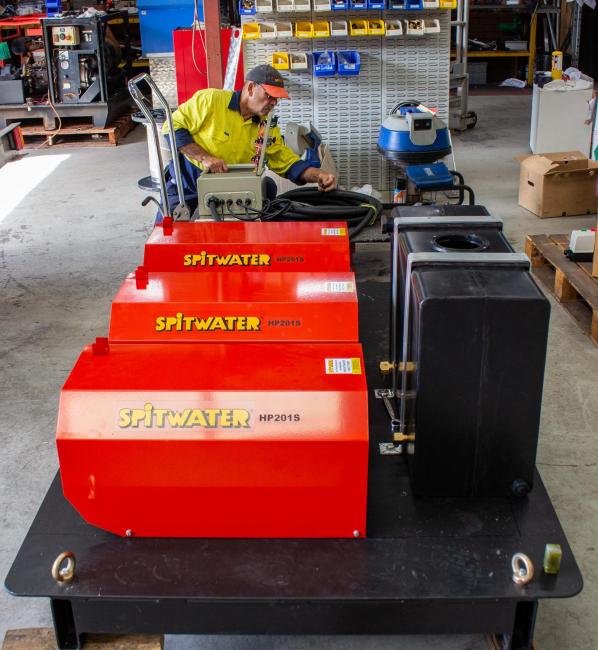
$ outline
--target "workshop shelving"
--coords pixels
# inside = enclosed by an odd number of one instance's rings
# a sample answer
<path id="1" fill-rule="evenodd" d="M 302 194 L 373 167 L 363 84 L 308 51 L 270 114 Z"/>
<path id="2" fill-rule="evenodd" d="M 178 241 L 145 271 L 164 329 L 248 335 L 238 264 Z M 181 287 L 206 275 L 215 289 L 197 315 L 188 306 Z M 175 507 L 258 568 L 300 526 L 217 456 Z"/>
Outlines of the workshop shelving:
<path id="1" fill-rule="evenodd" d="M 280 65 L 293 102 L 279 102 L 277 112 L 283 124 L 292 121 L 304 124 L 317 123 L 329 143 L 342 170 L 342 183 L 351 186 L 368 182 L 384 193 L 395 180 L 376 150 L 377 129 L 364 128 L 361 121 L 353 118 L 365 111 L 374 111 L 377 125 L 398 101 L 415 96 L 423 103 L 436 108 L 441 119 L 448 119 L 450 11 L 423 9 L 423 0 L 413 0 L 412 5 L 422 7 L 408 12 L 404 0 L 400 4 L 402 11 L 388 9 L 389 0 L 385 2 L 386 10 L 373 9 L 366 2 L 367 10 L 351 9 L 350 3 L 331 0 L 330 11 L 318 11 L 319 7 L 327 6 L 317 0 L 310 0 L 310 14 L 297 12 L 297 0 L 273 0 L 275 11 L 270 15 L 263 13 L 242 18 L 242 22 L 273 22 L 276 26 L 276 38 L 260 38 L 259 25 L 251 30 L 255 37 L 243 42 L 244 64 L 246 68 L 273 61 Z M 419 19 L 420 31 L 418 36 L 406 36 L 406 21 Z M 348 142 L 347 131 L 354 134 L 353 142 L 358 141 L 359 156 L 355 156 L 355 145 Z M 339 57 L 339 52 L 355 51 L 355 60 Z M 316 53 L 335 52 L 335 62 Z M 281 52 L 288 54 L 288 69 L 286 58 L 274 54 Z M 355 106 L 355 111 L 347 112 L 346 106 Z M 287 22 L 286 29 L 279 28 L 282 22 Z"/>
<path id="2" fill-rule="evenodd" d="M 374 10 L 382 11 L 387 10 L 407 11 L 422 10 L 455 9 L 457 0 L 239 0 L 239 12 L 241 16 L 270 13 L 276 11 L 280 13 L 303 12 L 357 11 Z"/>
<path id="3" fill-rule="evenodd" d="M 369 20 L 352 20 L 349 26 L 345 20 L 319 21 L 310 22 L 306 21 L 298 21 L 295 25 L 295 32 L 294 37 L 298 39 L 310 39 L 353 36 L 361 39 L 368 36 L 380 36 L 393 37 L 400 36 L 419 37 L 432 34 L 439 34 L 441 30 L 439 19 L 408 18 L 410 19 Z M 266 21 L 258 23 L 245 23 L 243 31 L 244 40 L 259 39 L 268 40 L 293 38 L 293 27 L 291 22 L 280 22 L 276 23 Z M 473 52 L 469 54 L 470 58 L 493 57 L 525 57 L 530 54 L 526 50 L 515 52 Z"/>

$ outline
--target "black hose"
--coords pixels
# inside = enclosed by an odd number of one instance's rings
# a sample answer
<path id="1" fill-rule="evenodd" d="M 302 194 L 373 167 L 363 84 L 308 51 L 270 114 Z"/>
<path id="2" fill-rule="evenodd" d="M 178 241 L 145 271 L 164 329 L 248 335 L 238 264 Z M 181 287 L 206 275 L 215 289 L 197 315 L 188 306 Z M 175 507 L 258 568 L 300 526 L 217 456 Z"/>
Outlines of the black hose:
<path id="1" fill-rule="evenodd" d="M 262 221 L 343 221 L 347 223 L 350 239 L 354 238 L 368 225 L 373 225 L 379 217 L 383 209 L 382 203 L 372 196 L 348 191 L 335 190 L 330 192 L 323 192 L 311 187 L 294 189 L 279 196 L 270 202 L 265 208 L 262 215 Z"/>
<path id="2" fill-rule="evenodd" d="M 222 219 L 218 212 L 216 202 L 216 200 L 212 198 L 211 197 L 208 201 L 208 206 L 210 210 L 212 217 L 214 221 L 222 221 Z"/>

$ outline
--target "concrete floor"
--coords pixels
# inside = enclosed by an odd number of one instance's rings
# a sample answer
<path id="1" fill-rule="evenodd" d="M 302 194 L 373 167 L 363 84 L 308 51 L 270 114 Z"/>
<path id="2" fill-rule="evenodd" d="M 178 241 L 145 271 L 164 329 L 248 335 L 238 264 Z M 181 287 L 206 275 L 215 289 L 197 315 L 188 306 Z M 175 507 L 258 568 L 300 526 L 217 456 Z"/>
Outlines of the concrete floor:
<path id="1" fill-rule="evenodd" d="M 54 433 L 59 391 L 83 345 L 106 333 L 111 300 L 125 273 L 141 262 L 143 243 L 151 229 L 153 209 L 139 207 L 143 194 L 136 188 L 136 180 L 147 173 L 147 156 L 143 130 L 138 128 L 118 148 L 35 150 L 0 169 L 0 445 L 0 575 L 4 578 L 57 468 Z M 571 600 L 542 602 L 535 635 L 538 650 L 595 649 L 598 627 L 594 604 L 598 601 L 597 560 L 598 518 L 598 350 L 553 299 L 538 465 L 585 578 L 585 590 Z M 455 137 L 458 167 L 476 191 L 478 201 L 505 220 L 506 234 L 518 250 L 523 248 L 526 233 L 557 233 L 596 223 L 591 217 L 540 220 L 517 206 L 518 165 L 513 156 L 528 152 L 530 97 L 473 97 L 471 107 L 479 113 L 478 127 Z M 341 648 L 474 649 L 488 647 L 481 637 L 331 637 L 203 637 L 168 637 L 168 649 Z M 42 599 L 17 599 L 0 590 L 0 639 L 8 628 L 47 626 L 51 624 L 48 602 Z"/>

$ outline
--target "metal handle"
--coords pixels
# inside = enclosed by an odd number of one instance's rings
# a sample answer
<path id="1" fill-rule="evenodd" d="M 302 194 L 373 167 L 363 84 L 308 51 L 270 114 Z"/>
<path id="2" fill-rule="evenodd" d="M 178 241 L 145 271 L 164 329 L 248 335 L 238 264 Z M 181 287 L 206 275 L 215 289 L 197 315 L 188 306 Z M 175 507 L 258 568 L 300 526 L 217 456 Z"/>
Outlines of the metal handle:
<path id="1" fill-rule="evenodd" d="M 421 102 L 414 100 L 406 100 L 400 102 L 393 107 L 390 114 L 396 114 L 396 112 L 400 110 L 402 107 L 407 106 L 417 107 Z"/>
<path id="2" fill-rule="evenodd" d="M 174 128 L 170 108 L 164 97 L 149 74 L 142 73 L 129 80 L 128 86 L 130 94 L 146 118 L 152 124 L 160 172 L 160 185 L 163 211 L 163 215 L 168 214 L 168 198 L 163 168 L 163 161 L 161 153 L 157 124 L 151 112 L 139 87 L 140 81 L 145 81 L 149 86 L 165 112 L 169 129 L 169 142 L 175 174 L 175 178 L 179 200 L 179 203 L 173 211 L 173 216 L 177 219 L 190 220 L 190 211 L 185 201 L 180 167 L 174 134 Z"/>
<path id="3" fill-rule="evenodd" d="M 263 168 L 264 166 L 266 149 L 267 149 L 272 119 L 272 111 L 270 111 L 268 115 L 264 131 L 263 138 L 262 146 L 260 152 L 259 160 L 256 169 L 256 175 L 260 176 L 263 172 Z"/>

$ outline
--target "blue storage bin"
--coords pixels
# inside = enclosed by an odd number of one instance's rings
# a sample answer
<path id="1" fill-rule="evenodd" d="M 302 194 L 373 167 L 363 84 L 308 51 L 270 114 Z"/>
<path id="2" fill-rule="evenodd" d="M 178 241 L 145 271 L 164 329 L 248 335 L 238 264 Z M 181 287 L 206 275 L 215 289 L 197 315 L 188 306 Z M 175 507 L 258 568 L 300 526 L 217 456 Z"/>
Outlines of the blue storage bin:
<path id="1" fill-rule="evenodd" d="M 377 10 L 381 9 L 385 9 L 385 0 L 368 0 L 368 8 Z"/>
<path id="2" fill-rule="evenodd" d="M 406 0 L 388 0 L 388 9 L 393 10 L 405 10 L 406 8 Z"/>
<path id="3" fill-rule="evenodd" d="M 194 0 L 138 0 L 137 4 L 139 13 L 142 48 L 143 55 L 163 53 L 173 53 L 174 49 L 172 31 L 179 27 L 192 27 L 194 14 Z M 203 22 L 203 1 L 199 0 L 198 5 L 199 20 Z"/>
<path id="4" fill-rule="evenodd" d="M 337 71 L 340 76 L 355 76 L 359 74 L 360 68 L 360 54 L 356 51 L 339 51 L 337 54 Z"/>
<path id="5" fill-rule="evenodd" d="M 313 62 L 314 76 L 319 77 L 334 76 L 336 72 L 336 54 L 332 51 L 321 51 L 319 52 L 313 52 Z"/>
<path id="6" fill-rule="evenodd" d="M 255 0 L 239 0 L 239 15 L 256 15 L 256 4 Z"/>
<path id="7" fill-rule="evenodd" d="M 423 9 L 423 0 L 406 0 L 406 6 L 407 10 L 419 10 Z"/>
<path id="8" fill-rule="evenodd" d="M 364 10 L 368 8 L 368 4 L 367 0 L 350 0 L 350 8 L 354 10 Z"/>
<path id="9" fill-rule="evenodd" d="M 347 0 L 332 0 L 331 6 L 332 10 L 336 11 L 341 10 L 347 10 L 349 7 L 349 1 Z"/>

